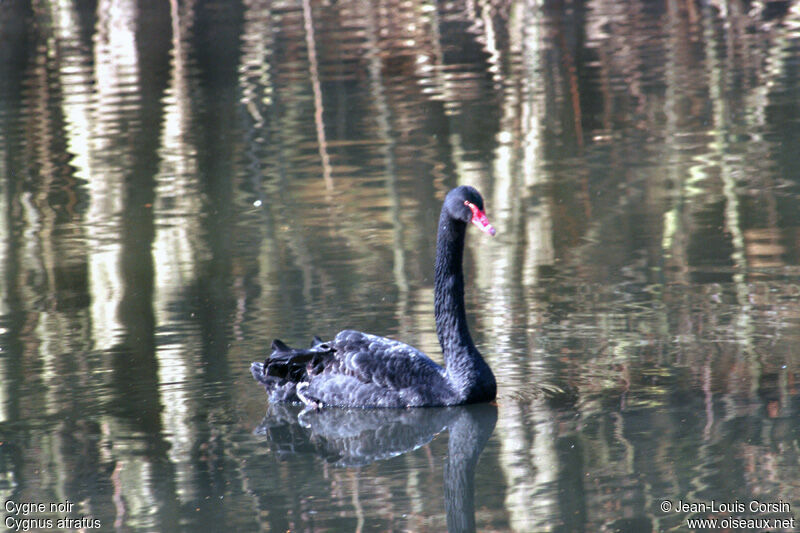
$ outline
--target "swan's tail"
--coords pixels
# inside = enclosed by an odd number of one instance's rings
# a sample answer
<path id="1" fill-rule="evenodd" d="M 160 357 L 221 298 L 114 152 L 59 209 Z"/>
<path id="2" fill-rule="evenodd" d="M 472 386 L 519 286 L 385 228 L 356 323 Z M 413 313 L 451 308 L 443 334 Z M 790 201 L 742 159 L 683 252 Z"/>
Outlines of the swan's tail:
<path id="1" fill-rule="evenodd" d="M 251 373 L 256 380 L 264 385 L 271 401 L 299 401 L 296 392 L 296 386 L 300 383 L 307 382 L 310 375 L 319 374 L 332 358 L 335 351 L 331 346 L 315 336 L 312 341 L 310 348 L 304 349 L 290 347 L 278 339 L 274 340 L 272 344 L 272 352 L 264 363 L 254 362 L 251 366 Z"/>

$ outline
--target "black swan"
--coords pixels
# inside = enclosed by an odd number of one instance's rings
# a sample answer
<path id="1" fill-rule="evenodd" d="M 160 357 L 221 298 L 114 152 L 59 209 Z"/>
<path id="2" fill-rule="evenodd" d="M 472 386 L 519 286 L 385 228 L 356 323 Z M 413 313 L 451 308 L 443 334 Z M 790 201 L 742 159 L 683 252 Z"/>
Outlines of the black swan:
<path id="1" fill-rule="evenodd" d="M 476 189 L 468 186 L 460 186 L 450 191 L 445 198 L 438 225 L 434 283 L 436 329 L 444 357 L 445 367 L 440 366 L 419 350 L 399 341 L 351 330 L 340 331 L 332 341 L 324 342 L 315 336 L 309 349 L 293 349 L 276 339 L 272 345 L 273 351 L 264 363 L 252 363 L 251 371 L 256 380 L 264 385 L 271 402 L 302 402 L 308 407 L 385 407 L 389 408 L 457 405 L 493 401 L 496 395 L 496 382 L 493 373 L 475 346 L 469 332 L 464 307 L 464 285 L 462 267 L 464 241 L 467 224 L 472 223 L 493 237 L 495 232 L 484 212 L 483 199 Z"/>

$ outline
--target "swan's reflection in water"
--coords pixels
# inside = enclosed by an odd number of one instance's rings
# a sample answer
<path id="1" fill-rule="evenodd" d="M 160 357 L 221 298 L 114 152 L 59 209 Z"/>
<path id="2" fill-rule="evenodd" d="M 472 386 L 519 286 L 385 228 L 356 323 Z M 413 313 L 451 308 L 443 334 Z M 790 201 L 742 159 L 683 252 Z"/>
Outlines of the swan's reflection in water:
<path id="1" fill-rule="evenodd" d="M 442 408 L 392 409 L 327 409 L 301 412 L 301 407 L 281 404 L 271 404 L 263 421 L 254 432 L 264 435 L 277 455 L 314 454 L 335 465 L 345 467 L 357 467 L 412 451 L 426 444 L 444 430 L 448 430 L 448 453 L 444 468 L 444 495 L 448 529 L 452 532 L 475 531 L 474 482 L 475 467 L 483 449 L 494 430 L 497 419 L 497 407 L 487 404 Z"/>

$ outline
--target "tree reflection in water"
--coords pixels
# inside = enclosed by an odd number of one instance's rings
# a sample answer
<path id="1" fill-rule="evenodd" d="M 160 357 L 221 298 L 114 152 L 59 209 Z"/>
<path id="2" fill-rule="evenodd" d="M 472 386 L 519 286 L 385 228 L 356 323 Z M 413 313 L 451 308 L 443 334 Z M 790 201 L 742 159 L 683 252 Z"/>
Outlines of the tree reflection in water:
<path id="1" fill-rule="evenodd" d="M 3 0 L 0 17 L 0 501 L 75 500 L 77 509 L 123 531 L 236 530 L 353 530 L 358 518 L 380 530 L 431 531 L 445 528 L 438 455 L 444 456 L 443 438 L 401 456 L 355 468 L 334 466 L 349 455 L 331 447 L 326 457 L 272 454 L 252 428 L 265 406 L 245 370 L 276 331 L 290 340 L 351 326 L 403 339 L 437 354 L 430 291 L 436 219 L 444 192 L 468 183 L 482 190 L 500 234 L 491 243 L 472 241 L 465 253 L 471 327 L 500 385 L 497 427 L 477 466 L 479 527 L 501 531 L 682 529 L 685 516 L 652 506 L 660 497 L 800 502 L 800 351 L 800 68 L 800 3 L 784 1 L 424 0 L 58 1 Z M 580 393 L 578 417 L 531 402 L 530 389 L 542 381 L 573 385 Z M 315 446 L 300 425 L 297 449 Z"/>

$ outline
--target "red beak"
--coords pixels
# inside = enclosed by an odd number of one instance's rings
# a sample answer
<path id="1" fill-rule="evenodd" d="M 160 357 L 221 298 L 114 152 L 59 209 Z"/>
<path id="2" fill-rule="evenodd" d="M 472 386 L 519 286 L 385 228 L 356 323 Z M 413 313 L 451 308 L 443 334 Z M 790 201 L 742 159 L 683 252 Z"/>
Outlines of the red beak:
<path id="1" fill-rule="evenodd" d="M 495 235 L 496 231 L 490 223 L 484 211 L 480 210 L 477 206 L 465 200 L 464 203 L 472 212 L 471 223 L 475 225 L 483 231 L 491 236 Z"/>

